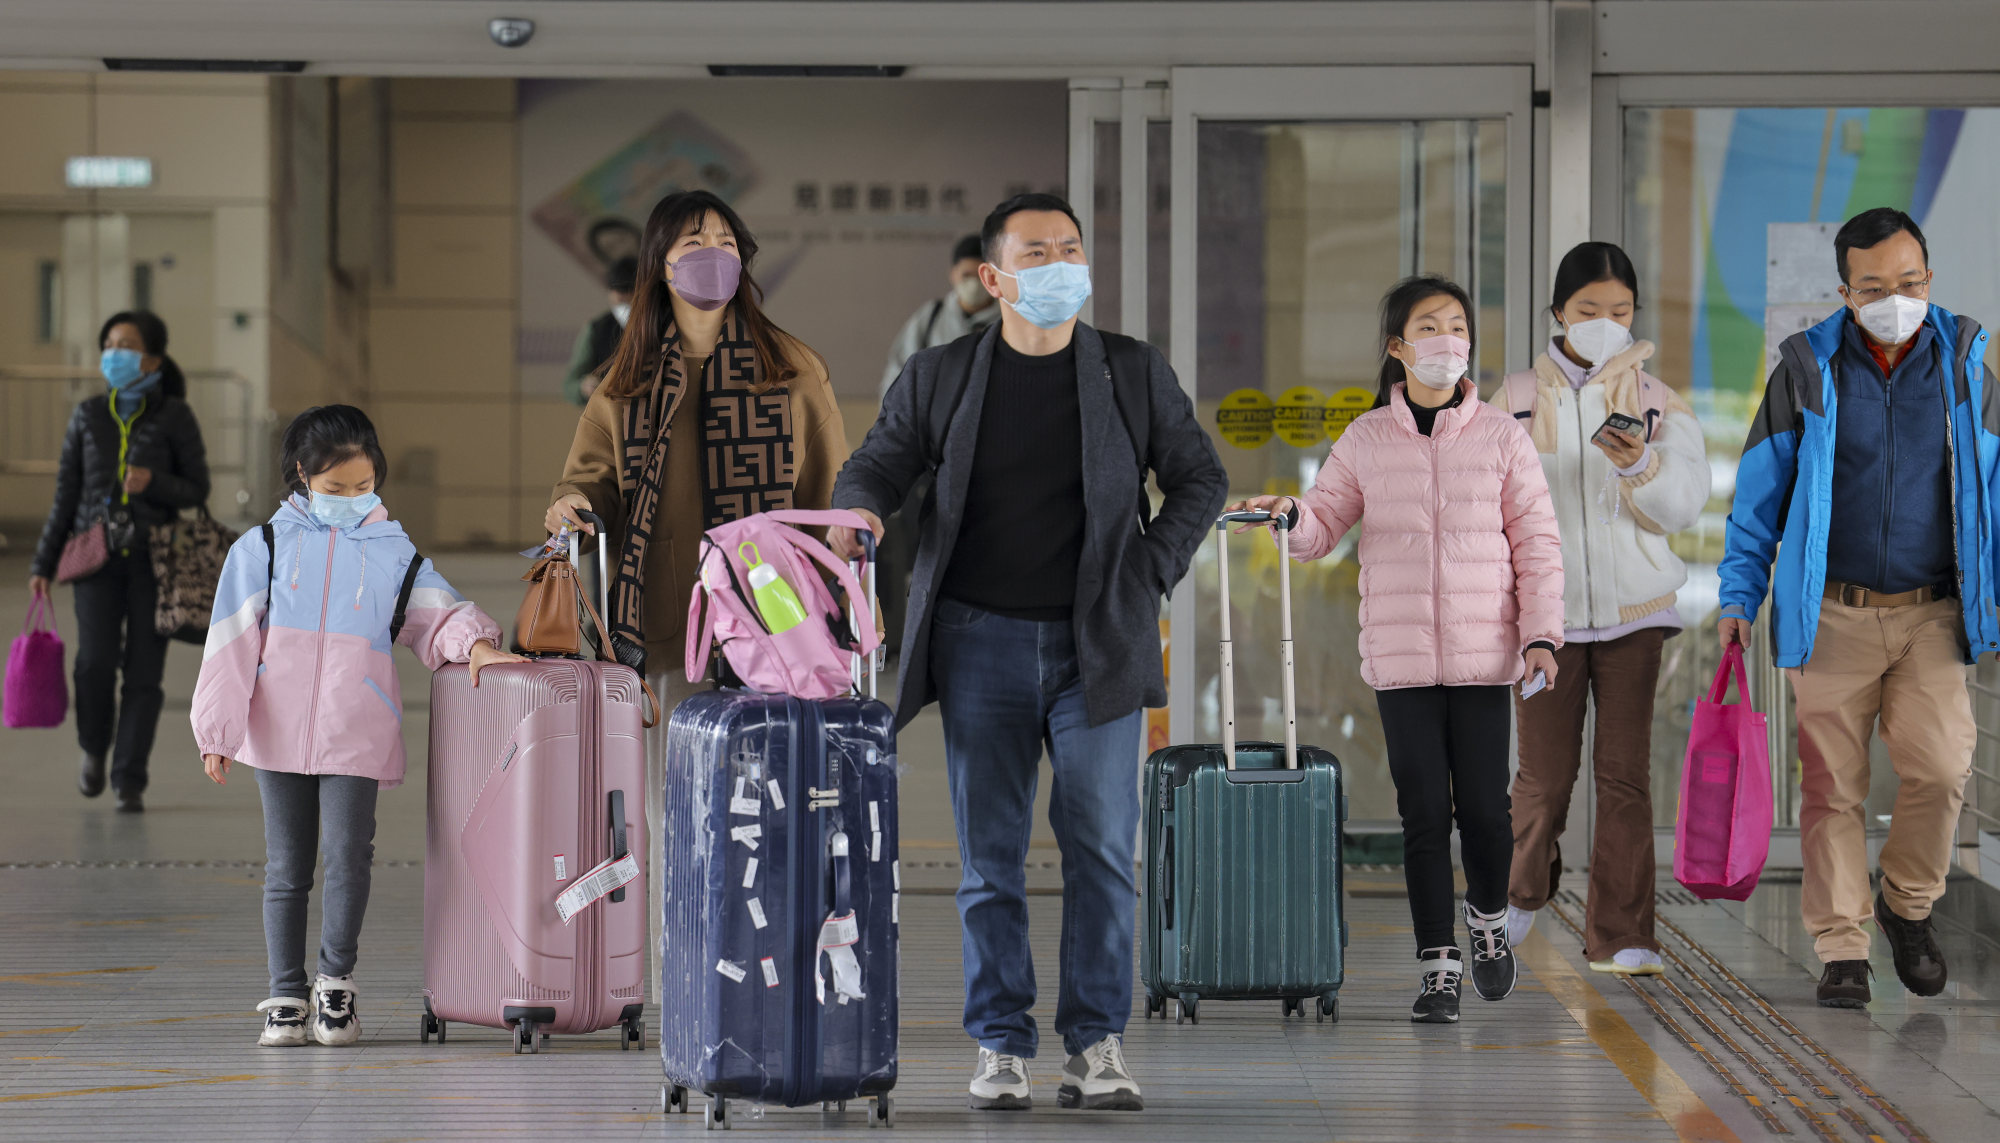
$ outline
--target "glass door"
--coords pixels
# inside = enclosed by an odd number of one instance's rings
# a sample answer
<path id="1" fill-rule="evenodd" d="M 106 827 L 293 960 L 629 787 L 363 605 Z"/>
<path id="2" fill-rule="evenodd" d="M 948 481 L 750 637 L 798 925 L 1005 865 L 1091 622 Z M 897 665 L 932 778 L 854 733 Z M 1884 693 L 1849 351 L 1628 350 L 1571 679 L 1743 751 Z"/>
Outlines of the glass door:
<path id="1" fill-rule="evenodd" d="M 1528 222 L 1530 70 L 1524 67 L 1177 69 L 1172 77 L 1172 360 L 1230 473 L 1232 499 L 1258 493 L 1295 493 L 1312 482 L 1334 436 L 1372 401 L 1380 357 L 1377 310 L 1380 297 L 1397 279 L 1419 271 L 1445 274 L 1467 287 L 1478 307 L 1475 368 L 1484 391 L 1530 359 Z M 1329 748 L 1345 762 L 1352 819 L 1390 823 L 1397 819 L 1374 698 L 1359 673 L 1357 568 L 1350 537 L 1328 559 L 1293 572 L 1300 740 Z M 1230 547 L 1239 734 L 1281 738 L 1276 549 L 1247 535 Z M 1212 540 L 1173 597 L 1170 627 L 1172 741 L 1220 740 L 1217 570 Z"/>

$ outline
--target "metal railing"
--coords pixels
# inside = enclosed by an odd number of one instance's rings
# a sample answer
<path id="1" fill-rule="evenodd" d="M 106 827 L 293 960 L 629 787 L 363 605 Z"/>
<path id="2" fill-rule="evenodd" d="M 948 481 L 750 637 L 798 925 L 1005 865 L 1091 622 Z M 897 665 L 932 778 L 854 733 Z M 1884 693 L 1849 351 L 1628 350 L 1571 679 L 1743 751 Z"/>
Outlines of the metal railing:
<path id="1" fill-rule="evenodd" d="M 243 376 L 227 370 L 187 370 L 188 400 L 200 424 L 211 477 L 210 512 L 219 519 L 239 523 L 250 518 L 252 505 L 265 503 L 268 483 L 268 417 L 254 409 L 252 385 Z M 54 477 L 58 469 L 66 427 L 76 403 L 105 391 L 97 371 L 69 366 L 0 366 L 0 474 Z M 48 505 L 7 504 L 0 515 L 40 518 Z"/>

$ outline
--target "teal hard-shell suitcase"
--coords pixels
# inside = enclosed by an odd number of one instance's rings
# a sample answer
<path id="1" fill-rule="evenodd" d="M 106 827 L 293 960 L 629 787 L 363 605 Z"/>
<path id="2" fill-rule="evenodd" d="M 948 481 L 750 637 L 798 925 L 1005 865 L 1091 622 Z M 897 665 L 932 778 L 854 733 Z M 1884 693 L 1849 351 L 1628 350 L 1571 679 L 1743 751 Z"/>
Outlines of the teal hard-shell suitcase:
<path id="1" fill-rule="evenodd" d="M 1296 708 L 1292 665 L 1289 560 L 1281 561 L 1282 648 L 1286 742 L 1235 742 L 1233 656 L 1228 606 L 1222 609 L 1222 702 L 1224 743 L 1175 746 L 1157 751 L 1147 763 L 1145 790 L 1146 856 L 1143 971 L 1149 1019 L 1175 1001 L 1179 1019 L 1198 1020 L 1200 1000 L 1278 999 L 1286 1017 L 1315 1001 L 1319 1020 L 1337 1019 L 1348 929 L 1344 918 L 1341 838 L 1346 809 L 1340 763 L 1329 751 L 1296 743 Z M 1218 525 L 1219 549 L 1230 524 L 1267 522 L 1262 512 L 1225 515 Z M 1220 560 L 1220 594 L 1228 600 L 1227 551 Z"/>

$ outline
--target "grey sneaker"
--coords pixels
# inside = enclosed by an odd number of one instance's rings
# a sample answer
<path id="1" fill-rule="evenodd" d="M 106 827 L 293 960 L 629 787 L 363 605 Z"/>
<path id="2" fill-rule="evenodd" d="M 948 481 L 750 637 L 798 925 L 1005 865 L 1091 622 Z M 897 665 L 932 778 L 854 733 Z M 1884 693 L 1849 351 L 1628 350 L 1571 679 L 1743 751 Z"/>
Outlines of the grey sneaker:
<path id="1" fill-rule="evenodd" d="M 361 1031 L 355 1006 L 355 986 L 351 977 L 335 978 L 319 975 L 314 985 L 312 1001 L 311 1038 L 320 1044 L 332 1046 L 346 1046 L 358 1041 Z"/>
<path id="2" fill-rule="evenodd" d="M 265 1013 L 266 1022 L 259 1040 L 259 1046 L 276 1047 L 301 1046 L 307 1042 L 307 1026 L 310 1001 L 293 997 L 271 997 L 257 1006 L 257 1011 Z"/>
<path id="3" fill-rule="evenodd" d="M 1122 1057 L 1122 1045 L 1119 1036 L 1111 1034 L 1067 1059 L 1058 1093 L 1058 1107 L 1091 1110 L 1139 1111 L 1144 1108 L 1139 1086 L 1130 1074 Z"/>
<path id="4" fill-rule="evenodd" d="M 999 1053 L 982 1047 L 979 1051 L 978 1066 L 969 1086 L 969 1106 L 975 1110 L 1028 1110 L 1031 1106 L 1031 1081 L 1026 1061 L 1018 1056 Z"/>

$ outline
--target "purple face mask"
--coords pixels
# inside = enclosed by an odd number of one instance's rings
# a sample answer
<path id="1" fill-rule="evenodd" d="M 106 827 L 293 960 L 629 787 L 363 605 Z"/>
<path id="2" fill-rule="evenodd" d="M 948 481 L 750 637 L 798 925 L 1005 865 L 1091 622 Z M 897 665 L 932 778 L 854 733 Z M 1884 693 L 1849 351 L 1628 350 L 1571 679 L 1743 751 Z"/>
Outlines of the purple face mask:
<path id="1" fill-rule="evenodd" d="M 727 304 L 736 295 L 742 272 L 742 263 L 736 255 L 722 247 L 702 247 L 691 251 L 672 264 L 674 277 L 669 286 L 688 303 L 703 311 L 713 311 Z"/>

